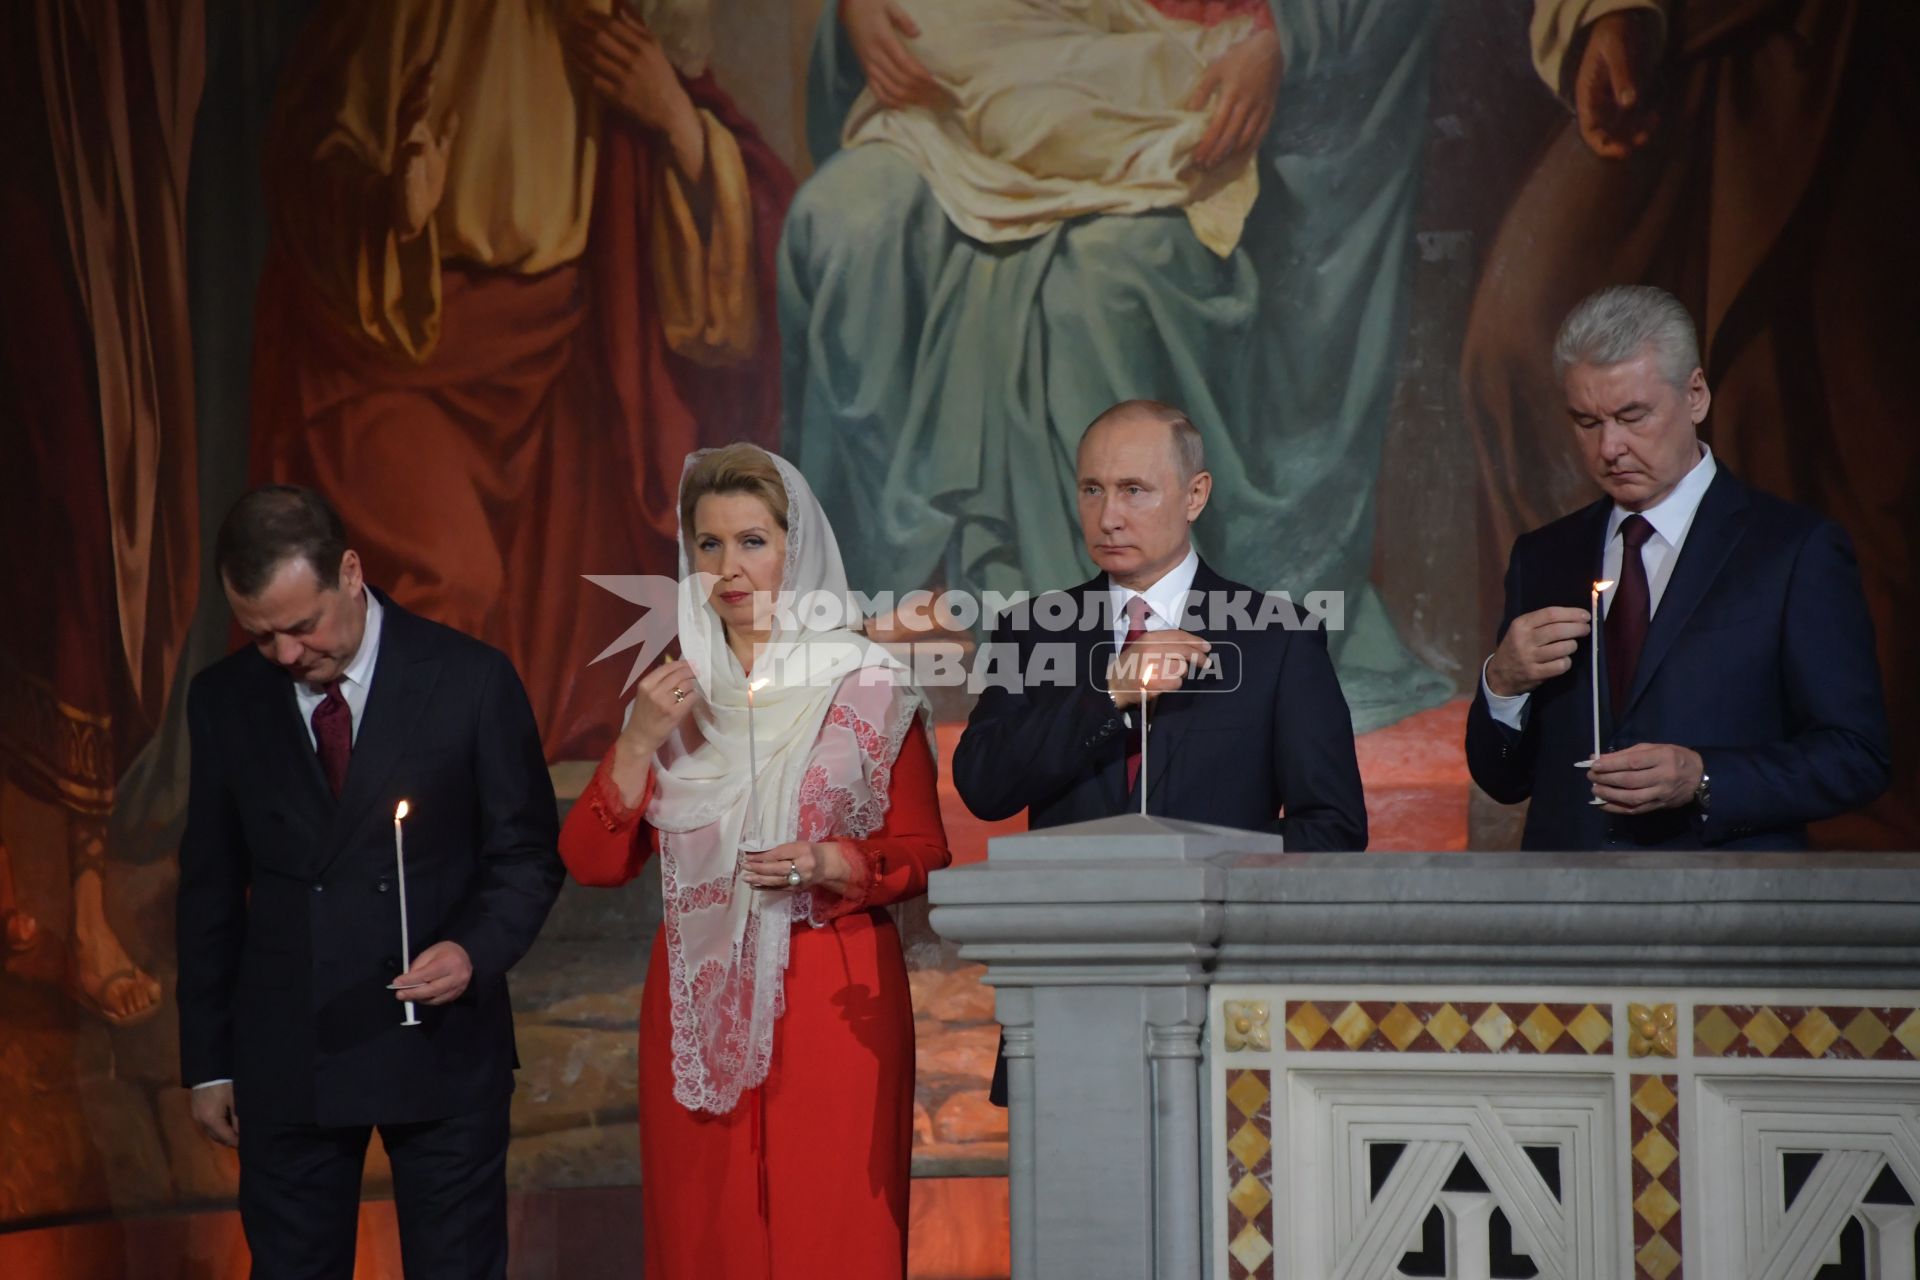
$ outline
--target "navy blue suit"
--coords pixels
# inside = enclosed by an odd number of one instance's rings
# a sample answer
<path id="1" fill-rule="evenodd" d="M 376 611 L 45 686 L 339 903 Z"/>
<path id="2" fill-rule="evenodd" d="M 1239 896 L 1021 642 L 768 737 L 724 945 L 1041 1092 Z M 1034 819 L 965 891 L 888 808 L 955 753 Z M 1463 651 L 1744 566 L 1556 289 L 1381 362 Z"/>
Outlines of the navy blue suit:
<path id="1" fill-rule="evenodd" d="M 1144 780 L 1151 814 L 1197 822 L 1281 833 L 1291 851 L 1353 851 L 1367 847 L 1367 817 L 1348 710 L 1320 630 L 1244 626 L 1238 617 L 1208 617 L 1208 600 L 1241 597 L 1249 624 L 1257 621 L 1263 594 L 1224 579 L 1201 562 L 1191 590 L 1200 594 L 1182 628 L 1212 642 L 1221 665 L 1218 679 L 1190 678 L 1186 686 L 1158 697 L 1153 708 Z M 1104 688 L 1104 659 L 1114 651 L 1108 583 L 1104 575 L 1066 593 L 1056 593 L 997 623 L 991 641 L 1001 652 L 1018 654 L 1020 671 L 1028 670 L 1038 645 L 1055 641 L 1072 648 L 1071 684 L 1014 689 L 991 684 L 984 688 L 955 751 L 955 787 L 977 817 L 999 821 L 1026 810 L 1033 830 L 1138 811 L 1139 791 L 1126 783 L 1126 758 L 1133 738 Z M 1073 598 L 1076 619 L 1094 624 L 1053 632 L 1032 623 L 1064 595 Z"/>
<path id="2" fill-rule="evenodd" d="M 232 1078 L 241 1145 L 241 1211 L 258 1279 L 351 1276 L 361 1174 L 372 1127 L 379 1126 L 391 1160 L 407 1273 L 494 1278 L 505 1271 L 505 1158 L 516 1055 L 507 973 L 532 944 L 565 878 L 557 852 L 557 808 L 533 715 L 517 673 L 500 651 L 397 607 L 387 597 L 374 674 L 341 796 L 332 796 L 298 711 L 292 679 L 249 646 L 197 674 L 187 696 L 192 755 L 188 821 L 180 850 L 177 987 L 183 1083 Z M 392 815 L 401 797 L 411 801 L 405 835 L 410 940 L 416 954 L 444 938 L 461 943 L 473 964 L 467 991 L 444 1006 L 417 1006 L 422 1026 L 402 1027 L 402 1007 L 387 986 L 402 969 Z"/>
<path id="3" fill-rule="evenodd" d="M 1574 766 L 1592 751 L 1591 636 L 1580 641 L 1571 670 L 1533 690 L 1519 731 L 1493 720 L 1482 690 L 1470 710 L 1465 741 L 1469 767 L 1479 787 L 1503 804 L 1532 800 L 1522 841 L 1525 849 L 1682 848 L 1799 849 L 1807 846 L 1806 824 L 1864 806 L 1884 790 L 1889 779 L 1888 726 L 1871 625 L 1850 540 L 1833 521 L 1748 487 L 1721 465 L 1698 507 L 1648 631 L 1632 687 L 1616 723 L 1609 707 L 1604 633 L 1600 637 L 1602 742 L 1608 752 L 1647 742 L 1680 745 L 1700 752 L 1710 783 L 1709 803 L 1636 816 L 1610 815 L 1592 804 L 1586 772 Z M 1612 501 L 1606 498 L 1517 539 L 1508 564 L 1501 636 L 1516 617 L 1550 606 L 1587 608 L 1600 569 Z"/>

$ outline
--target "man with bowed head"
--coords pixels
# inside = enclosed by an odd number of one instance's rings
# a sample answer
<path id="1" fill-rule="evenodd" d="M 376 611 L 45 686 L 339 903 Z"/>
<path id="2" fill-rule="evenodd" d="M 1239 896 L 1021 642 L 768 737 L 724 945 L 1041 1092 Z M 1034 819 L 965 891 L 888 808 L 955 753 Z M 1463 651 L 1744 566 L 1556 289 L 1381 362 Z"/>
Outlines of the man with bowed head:
<path id="1" fill-rule="evenodd" d="M 1522 845 L 1530 850 L 1664 847 L 1805 848 L 1808 824 L 1865 805 L 1888 785 L 1888 728 L 1870 621 L 1851 544 L 1835 523 L 1749 487 L 1718 462 L 1698 434 L 1711 404 L 1692 318 L 1673 296 L 1650 286 L 1614 286 L 1591 294 L 1565 318 L 1553 354 L 1579 454 L 1603 498 L 1517 539 L 1508 564 L 1504 621 L 1468 719 L 1466 748 L 1473 779 L 1501 803 L 1531 799 Z M 1603 595 L 1597 646 L 1589 607 L 1594 582 L 1614 583 Z"/>
<path id="2" fill-rule="evenodd" d="M 506 974 L 532 944 L 562 884 L 556 806 L 533 715 L 515 670 L 498 650 L 408 612 L 368 584 L 336 514 L 312 491 L 276 485 L 246 494 L 224 520 L 216 559 L 232 614 L 252 643 L 198 674 L 190 687 L 191 784 L 177 907 L 181 1065 L 195 1117 L 213 1140 L 240 1150 L 240 1210 L 257 1280 L 352 1276 L 364 1152 L 376 1126 L 390 1158 L 403 1259 L 408 1276 L 504 1277 L 506 1261 L 505 1159 L 516 1056 Z M 406 798 L 406 884 L 397 881 L 394 812 Z M 401 954 L 403 888 L 415 955 Z M 402 1026 L 402 1001 L 414 1002 L 420 1025 Z"/>

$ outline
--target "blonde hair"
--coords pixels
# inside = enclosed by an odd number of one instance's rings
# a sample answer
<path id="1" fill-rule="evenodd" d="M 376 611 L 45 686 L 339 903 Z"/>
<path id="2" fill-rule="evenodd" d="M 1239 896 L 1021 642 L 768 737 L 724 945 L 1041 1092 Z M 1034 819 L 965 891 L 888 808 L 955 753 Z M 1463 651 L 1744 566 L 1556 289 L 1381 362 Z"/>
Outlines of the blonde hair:
<path id="1" fill-rule="evenodd" d="M 745 494 L 760 498 L 784 532 L 788 527 L 788 497 L 785 484 L 771 457 L 761 447 L 745 442 L 737 442 L 709 452 L 695 463 L 686 476 L 681 497 L 680 519 L 684 535 L 691 539 L 694 528 L 694 514 L 699 498 L 716 494 Z"/>

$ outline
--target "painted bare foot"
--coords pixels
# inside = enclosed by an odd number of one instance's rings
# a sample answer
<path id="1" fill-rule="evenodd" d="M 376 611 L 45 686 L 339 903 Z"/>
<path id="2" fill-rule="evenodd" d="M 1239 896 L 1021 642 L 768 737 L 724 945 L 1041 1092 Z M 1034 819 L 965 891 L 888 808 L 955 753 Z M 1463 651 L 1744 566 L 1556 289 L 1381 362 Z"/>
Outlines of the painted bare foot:
<path id="1" fill-rule="evenodd" d="M 0 841 L 0 953 L 17 954 L 30 950 L 39 937 L 38 921 L 17 906 L 11 869 L 10 855 L 4 841 Z"/>
<path id="2" fill-rule="evenodd" d="M 74 843 L 73 920 L 66 983 L 68 994 L 86 1010 L 117 1026 L 133 1025 L 153 1015 L 160 1008 L 162 993 L 159 983 L 135 964 L 108 923 L 104 903 L 104 839 L 76 836 Z"/>

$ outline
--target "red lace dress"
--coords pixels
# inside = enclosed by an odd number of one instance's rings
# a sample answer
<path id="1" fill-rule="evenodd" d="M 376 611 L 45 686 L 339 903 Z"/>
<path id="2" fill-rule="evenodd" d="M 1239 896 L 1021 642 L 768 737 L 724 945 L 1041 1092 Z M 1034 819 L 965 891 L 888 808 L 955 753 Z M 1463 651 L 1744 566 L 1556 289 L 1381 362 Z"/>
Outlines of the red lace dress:
<path id="1" fill-rule="evenodd" d="M 646 1280 L 890 1280 L 904 1276 L 915 1069 L 912 1013 L 900 940 L 884 906 L 924 893 L 928 874 L 951 860 L 938 808 L 934 763 L 926 737 L 916 726 L 907 732 L 890 767 L 883 764 L 889 806 L 883 823 L 863 840 L 841 840 L 859 887 L 847 897 L 813 890 L 813 924 L 796 916 L 786 977 L 786 1011 L 774 1027 L 772 1064 L 767 1079 L 724 1116 L 692 1111 L 675 1102 L 664 927 L 654 940 L 639 1021 L 639 1099 Z M 623 806 L 604 762 L 564 823 L 559 849 L 573 876 L 584 884 L 610 886 L 631 881 L 656 850 L 657 838 L 642 818 L 654 780 L 633 809 Z M 837 702 L 828 722 L 853 731 L 865 750 L 885 752 L 888 738 Z M 811 768 L 803 796 L 816 792 Z"/>

